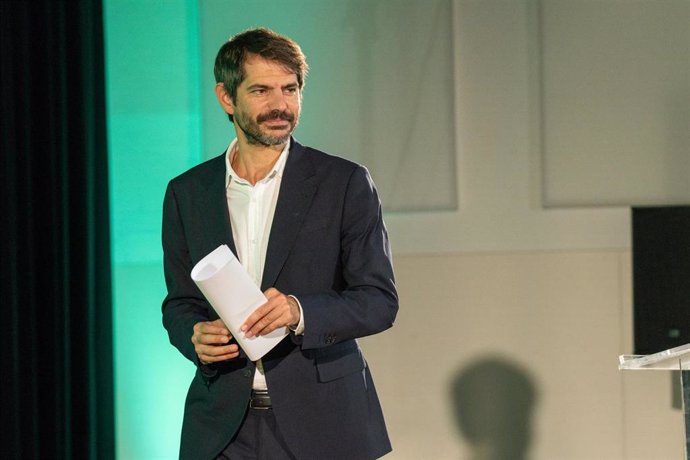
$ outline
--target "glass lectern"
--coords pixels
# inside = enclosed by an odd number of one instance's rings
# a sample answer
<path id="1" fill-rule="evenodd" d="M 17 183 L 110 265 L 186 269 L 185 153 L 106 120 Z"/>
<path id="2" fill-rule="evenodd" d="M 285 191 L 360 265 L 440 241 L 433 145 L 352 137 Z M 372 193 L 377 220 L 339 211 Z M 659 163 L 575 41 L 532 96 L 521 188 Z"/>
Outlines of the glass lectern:
<path id="1" fill-rule="evenodd" d="M 673 348 L 649 355 L 619 355 L 619 370 L 663 370 L 680 371 L 680 386 L 683 416 L 684 422 L 685 444 L 685 456 L 686 460 L 690 460 L 689 451 L 690 453 L 690 380 L 690 344 L 685 345 Z"/>

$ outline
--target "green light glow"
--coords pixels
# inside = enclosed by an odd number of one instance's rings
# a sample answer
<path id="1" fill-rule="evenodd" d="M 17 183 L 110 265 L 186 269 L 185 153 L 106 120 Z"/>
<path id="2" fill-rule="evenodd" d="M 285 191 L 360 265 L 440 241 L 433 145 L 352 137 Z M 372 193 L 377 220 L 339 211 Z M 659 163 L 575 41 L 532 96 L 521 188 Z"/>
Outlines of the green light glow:
<path id="1" fill-rule="evenodd" d="M 114 293 L 115 393 L 117 457 L 130 460 L 170 459 L 177 458 L 184 397 L 194 369 L 169 344 L 160 319 L 160 304 L 165 292 L 162 272 L 160 234 L 161 204 L 167 180 L 202 160 L 200 135 L 198 18 L 196 1 L 148 1 L 105 0 L 104 7 L 108 117 L 109 159 L 111 192 L 112 252 Z"/>

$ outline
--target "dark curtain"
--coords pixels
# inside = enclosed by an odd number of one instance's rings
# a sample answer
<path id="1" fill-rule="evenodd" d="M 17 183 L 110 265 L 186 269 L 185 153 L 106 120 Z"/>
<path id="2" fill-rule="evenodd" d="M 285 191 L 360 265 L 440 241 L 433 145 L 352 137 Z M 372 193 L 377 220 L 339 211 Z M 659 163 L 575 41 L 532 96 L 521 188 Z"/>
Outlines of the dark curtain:
<path id="1" fill-rule="evenodd" d="M 85 458 L 114 458 L 113 376 L 108 194 L 105 113 L 102 6 L 100 1 L 0 1 L 0 142 L 2 146 L 0 172 L 1 233 L 0 237 L 1 311 L 1 396 L 0 458 L 48 459 Z"/>

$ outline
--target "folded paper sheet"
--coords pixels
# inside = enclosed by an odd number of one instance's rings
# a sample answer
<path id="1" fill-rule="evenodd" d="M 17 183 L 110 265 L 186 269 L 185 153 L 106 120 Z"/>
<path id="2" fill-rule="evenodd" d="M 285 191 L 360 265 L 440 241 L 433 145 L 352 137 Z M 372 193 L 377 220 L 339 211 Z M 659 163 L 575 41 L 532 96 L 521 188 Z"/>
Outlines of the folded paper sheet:
<path id="1" fill-rule="evenodd" d="M 240 346 L 252 361 L 258 360 L 280 342 L 288 333 L 287 328 L 280 328 L 267 335 L 247 338 L 239 329 L 249 315 L 258 307 L 268 300 L 254 283 L 227 245 L 221 245 L 198 262 L 194 267 L 191 273 L 192 278 L 206 298 L 216 311 Z"/>

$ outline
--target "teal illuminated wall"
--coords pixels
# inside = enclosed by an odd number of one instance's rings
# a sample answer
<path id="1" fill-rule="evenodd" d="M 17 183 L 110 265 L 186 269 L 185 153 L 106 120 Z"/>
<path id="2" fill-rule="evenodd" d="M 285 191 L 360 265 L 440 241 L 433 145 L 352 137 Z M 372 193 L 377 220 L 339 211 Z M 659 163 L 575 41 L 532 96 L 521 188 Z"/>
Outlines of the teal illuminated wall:
<path id="1" fill-rule="evenodd" d="M 177 457 L 182 409 L 186 389 L 193 374 L 193 367 L 171 347 L 161 323 L 160 306 L 165 291 L 161 263 L 160 224 L 162 199 L 167 181 L 201 160 L 202 153 L 199 107 L 199 34 L 196 1 L 106 0 L 104 4 L 105 27 L 109 154 L 111 194 L 112 249 L 114 293 L 115 388 L 117 458 L 131 460 L 173 459 Z"/>

